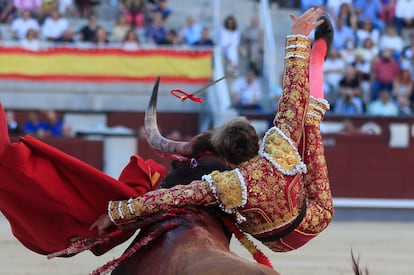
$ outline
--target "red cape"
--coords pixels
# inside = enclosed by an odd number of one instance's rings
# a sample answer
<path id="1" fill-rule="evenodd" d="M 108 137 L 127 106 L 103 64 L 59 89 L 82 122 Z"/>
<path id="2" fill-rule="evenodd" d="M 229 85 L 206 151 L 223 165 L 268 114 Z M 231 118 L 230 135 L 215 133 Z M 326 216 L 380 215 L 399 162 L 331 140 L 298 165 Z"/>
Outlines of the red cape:
<path id="1" fill-rule="evenodd" d="M 97 236 L 96 230 L 90 232 L 89 227 L 101 215 L 107 212 L 108 200 L 122 200 L 141 195 L 146 192 L 155 188 L 165 171 L 163 167 L 151 160 L 145 161 L 136 155 L 131 157 L 131 161 L 122 172 L 119 180 L 114 179 L 101 171 L 30 136 L 21 137 L 20 142 L 10 144 L 7 132 L 7 125 L 3 108 L 0 102 L 0 210 L 9 221 L 14 236 L 25 246 L 32 251 L 46 255 L 66 248 L 70 242 L 72 236 L 89 237 Z M 106 245 L 91 249 L 94 254 L 99 255 L 132 236 L 133 232 L 126 232 Z"/>

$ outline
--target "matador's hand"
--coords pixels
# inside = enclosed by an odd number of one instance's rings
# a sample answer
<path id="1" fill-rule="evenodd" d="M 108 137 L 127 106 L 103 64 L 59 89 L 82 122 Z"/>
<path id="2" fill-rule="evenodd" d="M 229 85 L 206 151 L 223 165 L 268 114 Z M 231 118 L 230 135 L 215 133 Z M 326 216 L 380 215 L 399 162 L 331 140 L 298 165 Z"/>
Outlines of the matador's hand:
<path id="1" fill-rule="evenodd" d="M 298 35 L 296 34 L 308 36 L 311 31 L 315 28 L 322 24 L 325 20 L 316 20 L 322 15 L 323 11 L 321 8 L 310 8 L 300 16 L 296 17 L 293 13 L 289 15 L 292 20 L 291 34 Z"/>
<path id="2" fill-rule="evenodd" d="M 90 230 L 92 230 L 95 228 L 97 228 L 99 236 L 100 235 L 101 235 L 106 232 L 104 231 L 112 225 L 112 223 L 108 215 L 107 214 L 103 214 L 105 215 L 100 216 L 96 222 L 91 225 Z"/>

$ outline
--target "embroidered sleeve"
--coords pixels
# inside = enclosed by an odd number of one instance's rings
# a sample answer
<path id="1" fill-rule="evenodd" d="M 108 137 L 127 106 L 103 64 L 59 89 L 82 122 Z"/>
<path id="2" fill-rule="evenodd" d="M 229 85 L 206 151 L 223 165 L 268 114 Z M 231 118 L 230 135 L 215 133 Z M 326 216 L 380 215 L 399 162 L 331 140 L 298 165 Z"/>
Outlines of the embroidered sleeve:
<path id="1" fill-rule="evenodd" d="M 112 222 L 118 225 L 135 221 L 139 218 L 164 211 L 174 207 L 179 207 L 187 205 L 208 205 L 216 203 L 216 200 L 210 188 L 209 184 L 205 181 L 195 181 L 188 185 L 178 185 L 169 189 L 158 189 L 144 194 L 143 196 L 134 198 L 128 200 L 114 201 L 109 202 L 108 207 L 108 214 Z"/>
<path id="2" fill-rule="evenodd" d="M 306 59 L 306 60 L 310 58 L 310 40 L 308 37 L 301 35 L 288 35 L 286 39 L 285 59 L 296 57 L 299 58 Z"/>

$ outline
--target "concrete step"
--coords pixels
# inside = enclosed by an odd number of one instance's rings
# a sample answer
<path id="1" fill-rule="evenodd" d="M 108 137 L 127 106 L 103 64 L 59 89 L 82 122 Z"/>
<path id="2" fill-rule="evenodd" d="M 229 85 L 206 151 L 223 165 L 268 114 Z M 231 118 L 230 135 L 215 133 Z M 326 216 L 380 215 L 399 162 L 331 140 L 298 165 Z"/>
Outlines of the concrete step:
<path id="1" fill-rule="evenodd" d="M 153 84 L 111 83 L 100 84 L 94 83 L 66 83 L 42 82 L 42 83 L 30 81 L 19 82 L 9 81 L 0 81 L 0 101 L 4 104 L 5 108 L 16 109 L 43 109 L 52 108 L 56 110 L 87 111 L 144 111 L 147 107 L 148 102 L 153 88 Z M 170 90 L 176 88 L 183 89 L 190 92 L 199 88 L 201 86 L 189 85 L 180 85 L 164 84 L 160 83 L 158 106 L 160 111 L 169 111 L 192 112 L 196 111 L 200 108 L 199 104 L 188 101 L 184 103 L 171 95 Z"/>

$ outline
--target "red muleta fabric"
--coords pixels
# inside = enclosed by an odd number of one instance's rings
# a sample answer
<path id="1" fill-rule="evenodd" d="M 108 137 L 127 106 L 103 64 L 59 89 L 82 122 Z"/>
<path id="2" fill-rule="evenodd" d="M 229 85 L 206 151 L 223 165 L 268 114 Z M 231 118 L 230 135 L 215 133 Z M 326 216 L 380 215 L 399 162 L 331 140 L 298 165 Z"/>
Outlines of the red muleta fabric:
<path id="1" fill-rule="evenodd" d="M 144 192 L 155 189 L 160 179 L 164 176 L 165 168 L 151 160 L 145 161 L 137 155 L 132 156 L 130 162 L 123 170 L 119 180 L 114 179 L 101 171 L 31 136 L 23 136 L 19 142 L 10 144 L 7 129 L 7 125 L 3 107 L 0 102 L 0 210 L 9 221 L 13 235 L 27 248 L 37 253 L 46 255 L 65 248 L 69 245 L 71 237 L 78 236 L 83 238 L 97 236 L 97 230 L 90 231 L 89 227 L 101 215 L 107 212 L 108 201 L 126 199 L 140 195 Z M 95 255 L 100 255 L 131 237 L 135 232 L 126 232 L 106 244 L 95 247 L 91 250 Z M 157 172 L 160 176 L 154 177 Z"/>

